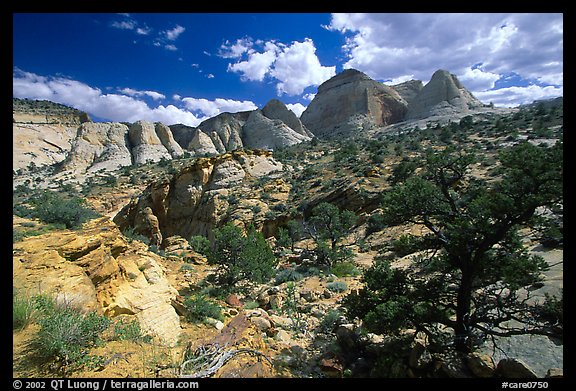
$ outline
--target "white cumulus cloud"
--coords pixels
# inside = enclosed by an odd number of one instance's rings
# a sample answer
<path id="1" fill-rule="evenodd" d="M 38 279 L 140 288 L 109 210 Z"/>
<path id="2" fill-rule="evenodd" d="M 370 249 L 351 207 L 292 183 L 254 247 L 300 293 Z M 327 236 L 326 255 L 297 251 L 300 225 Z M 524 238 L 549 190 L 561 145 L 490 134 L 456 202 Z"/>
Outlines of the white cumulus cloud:
<path id="1" fill-rule="evenodd" d="M 306 106 L 305 106 L 300 103 L 297 103 L 293 104 L 286 104 L 286 106 L 287 108 L 295 113 L 297 117 L 300 117 L 302 113 L 306 110 Z"/>
<path id="2" fill-rule="evenodd" d="M 437 69 L 445 69 L 456 75 L 468 89 L 481 99 L 491 91 L 503 76 L 514 72 L 523 79 L 540 85 L 543 90 L 547 83 L 553 87 L 544 91 L 559 91 L 563 83 L 563 15 L 550 13 L 511 14 L 495 13 L 458 13 L 440 14 L 396 13 L 384 14 L 371 13 L 367 14 L 333 14 L 327 30 L 340 32 L 346 38 L 342 50 L 347 59 L 343 68 L 355 68 L 378 80 L 401 80 L 406 74 L 420 80 L 428 80 Z M 531 96 L 536 87 L 517 87 L 527 89 L 521 96 Z"/>
<path id="3" fill-rule="evenodd" d="M 182 99 L 182 102 L 184 102 L 187 109 L 197 112 L 208 118 L 219 114 L 225 112 L 235 113 L 236 112 L 254 110 L 258 108 L 252 101 L 238 101 L 230 99 L 218 98 L 211 100 L 200 98 L 187 97 Z"/>
<path id="4" fill-rule="evenodd" d="M 144 95 L 159 98 L 162 94 L 152 91 L 140 91 L 128 88 L 123 89 L 123 94 L 104 94 L 101 89 L 90 86 L 82 82 L 62 77 L 43 76 L 33 73 L 15 69 L 13 73 L 13 97 L 43 100 L 48 100 L 70 106 L 86 112 L 95 117 L 110 121 L 123 122 L 134 122 L 138 120 L 159 121 L 169 125 L 177 123 L 181 123 L 191 126 L 195 126 L 208 117 L 194 115 L 190 110 L 179 108 L 174 105 L 151 107 L 145 102 L 136 98 Z M 134 95 L 129 97 L 126 93 Z"/>
<path id="5" fill-rule="evenodd" d="M 130 88 L 124 88 L 120 90 L 118 90 L 122 93 L 127 95 L 136 97 L 147 96 L 155 100 L 161 100 L 167 98 L 162 94 L 155 91 L 148 91 L 150 90 L 143 91 L 137 90 Z"/>
<path id="6" fill-rule="evenodd" d="M 303 42 L 295 41 L 288 45 L 273 41 L 254 41 L 248 38 L 238 40 L 233 44 L 228 41 L 221 46 L 219 56 L 226 58 L 237 58 L 238 62 L 228 65 L 228 70 L 240 74 L 242 80 L 262 81 L 268 76 L 276 81 L 277 94 L 297 95 L 303 93 L 304 89 L 310 86 L 317 86 L 336 74 L 335 66 L 327 67 L 322 65 L 316 55 L 316 48 L 313 41 L 307 37 Z"/>
<path id="7" fill-rule="evenodd" d="M 169 40 L 173 41 L 177 39 L 186 29 L 185 27 L 178 25 L 176 25 L 173 29 L 167 30 L 163 32 L 165 37 Z"/>
<path id="8" fill-rule="evenodd" d="M 475 92 L 474 95 L 483 102 L 492 102 L 495 106 L 506 107 L 514 107 L 523 104 L 531 103 L 536 100 L 547 99 L 563 96 L 563 87 L 530 85 L 526 87 L 519 87 L 515 86 L 502 88 L 494 90 L 482 91 Z"/>

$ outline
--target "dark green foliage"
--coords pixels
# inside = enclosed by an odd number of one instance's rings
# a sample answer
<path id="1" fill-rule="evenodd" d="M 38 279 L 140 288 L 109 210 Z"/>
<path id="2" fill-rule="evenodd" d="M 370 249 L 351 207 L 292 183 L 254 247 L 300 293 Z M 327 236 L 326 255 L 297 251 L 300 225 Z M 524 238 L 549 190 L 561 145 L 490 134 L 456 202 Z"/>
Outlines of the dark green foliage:
<path id="1" fill-rule="evenodd" d="M 347 210 L 340 211 L 338 207 L 330 203 L 322 202 L 313 208 L 312 215 L 308 221 L 311 234 L 316 238 L 328 240 L 332 249 L 335 249 L 339 240 L 350 233 L 357 220 L 357 217 L 354 212 Z"/>
<path id="2" fill-rule="evenodd" d="M 20 216 L 27 217 L 37 218 L 46 223 L 61 224 L 68 228 L 78 228 L 85 222 L 91 219 L 100 216 L 88 206 L 85 200 L 77 196 L 68 197 L 58 193 L 50 191 L 44 191 L 33 196 L 28 202 L 32 206 L 32 210 L 21 205 L 14 207 L 14 213 Z"/>
<path id="3" fill-rule="evenodd" d="M 385 194 L 383 200 L 383 215 L 388 225 L 410 222 L 423 225 L 429 230 L 429 236 L 421 243 L 436 250 L 418 260 L 418 266 L 426 278 L 390 269 L 385 263 L 379 263 L 364 274 L 365 288 L 358 296 L 351 295 L 347 301 L 349 312 L 363 319 L 368 327 L 376 332 L 393 332 L 402 328 L 424 329 L 431 333 L 435 329 L 429 326 L 437 321 L 454 330 L 455 348 L 465 352 L 472 348 L 474 332 L 493 335 L 536 334 L 553 335 L 544 323 L 535 323 L 533 319 L 539 308 L 518 299 L 517 291 L 540 281 L 542 272 L 548 267 L 540 257 L 530 255 L 523 246 L 517 229 L 530 223 L 538 207 L 551 207 L 562 202 L 562 144 L 549 148 L 523 143 L 501 152 L 499 156 L 502 167 L 502 180 L 489 184 L 466 175 L 468 167 L 474 160 L 473 155 L 448 149 L 443 152 L 428 153 L 424 172 L 411 177 Z M 497 326 L 512 317 L 527 327 L 510 327 L 505 331 L 498 331 Z"/>
<path id="4" fill-rule="evenodd" d="M 366 236 L 367 236 L 375 232 L 378 232 L 386 228 L 386 221 L 384 217 L 381 213 L 374 213 L 368 217 L 367 222 Z"/>
<path id="5" fill-rule="evenodd" d="M 256 232 L 256 230 L 251 226 L 245 236 L 240 228 L 231 224 L 228 224 L 223 227 L 214 231 L 215 241 L 212 248 L 207 257 L 209 264 L 218 265 L 217 278 L 217 282 L 224 288 L 231 290 L 237 289 L 237 283 L 241 281 L 247 280 L 254 283 L 262 283 L 268 281 L 274 274 L 277 261 L 271 249 L 260 232 Z"/>
<path id="6" fill-rule="evenodd" d="M 139 233 L 138 234 L 134 228 L 135 227 L 128 227 L 123 231 L 123 235 L 128 239 L 128 242 L 132 242 L 133 240 L 137 240 L 142 242 L 148 245 L 150 244 L 150 238 L 147 237 Z"/>
<path id="7" fill-rule="evenodd" d="M 395 184 L 403 182 L 409 178 L 414 172 L 418 166 L 417 163 L 409 159 L 404 159 L 392 169 L 392 175 L 389 181 L 393 184 Z"/>
<path id="8" fill-rule="evenodd" d="M 278 237 L 276 243 L 277 246 L 284 247 L 290 247 L 292 244 L 289 234 L 288 230 L 284 228 L 279 228 L 278 233 Z"/>
<path id="9" fill-rule="evenodd" d="M 196 236 L 192 236 L 188 241 L 193 250 L 203 255 L 207 255 L 209 253 L 211 245 L 210 241 L 206 237 L 198 235 Z"/>
<path id="10" fill-rule="evenodd" d="M 563 327 L 563 292 L 562 290 L 560 298 L 558 298 L 547 293 L 545 293 L 545 301 L 540 310 L 540 317 L 548 322 L 554 326 Z"/>
<path id="11" fill-rule="evenodd" d="M 321 321 L 318 327 L 319 331 L 326 333 L 329 333 L 333 331 L 337 324 L 338 319 L 342 316 L 341 312 L 338 310 L 332 309 L 328 311 L 328 312 Z"/>
<path id="12" fill-rule="evenodd" d="M 222 309 L 220 306 L 205 296 L 206 295 L 199 294 L 185 298 L 184 305 L 187 310 L 187 317 L 189 321 L 194 322 L 202 322 L 207 318 L 211 318 L 219 320 L 223 320 Z"/>

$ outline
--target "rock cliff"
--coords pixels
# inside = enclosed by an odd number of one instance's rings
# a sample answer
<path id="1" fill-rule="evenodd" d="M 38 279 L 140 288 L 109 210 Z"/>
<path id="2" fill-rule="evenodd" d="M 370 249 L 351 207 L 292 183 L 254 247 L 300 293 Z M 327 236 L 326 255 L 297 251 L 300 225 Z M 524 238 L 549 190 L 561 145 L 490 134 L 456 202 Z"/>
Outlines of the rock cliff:
<path id="1" fill-rule="evenodd" d="M 176 139 L 190 151 L 199 156 L 233 151 L 241 148 L 256 149 L 273 149 L 292 145 L 309 140 L 313 137 L 312 133 L 305 127 L 295 114 L 291 111 L 280 101 L 273 99 L 267 103 L 263 109 L 236 113 L 222 113 L 199 124 L 197 128 L 190 127 L 186 129 L 181 125 L 172 126 L 177 134 Z"/>
<path id="2" fill-rule="evenodd" d="M 231 197 L 230 189 L 241 184 L 246 180 L 272 174 L 283 170 L 283 165 L 272 158 L 269 152 L 256 150 L 249 153 L 241 151 L 219 155 L 214 157 L 197 159 L 174 175 L 150 184 L 138 199 L 134 199 L 115 216 L 113 220 L 123 230 L 131 226 L 139 233 L 158 243 L 164 238 L 176 235 L 188 238 L 194 235 L 202 235 L 211 238 L 213 229 L 224 219 L 229 217 L 230 206 L 238 202 L 237 198 Z"/>
<path id="3" fill-rule="evenodd" d="M 471 110 L 480 108 L 484 105 L 474 97 L 460 82 L 456 76 L 445 70 L 438 70 L 433 75 L 429 83 L 426 84 L 410 102 L 408 106 L 407 119 L 420 119 L 435 116 L 448 115 L 468 112 Z"/>
<path id="4" fill-rule="evenodd" d="M 131 315 L 136 317 L 145 333 L 149 333 L 157 337 L 161 343 L 172 346 L 177 343 L 181 332 L 180 319 L 171 303 L 178 293 L 169 283 L 159 256 L 147 250 L 147 246 L 139 242 L 128 243 L 115 225 L 106 217 L 86 223 L 82 230 L 57 232 L 29 238 L 14 244 L 13 251 L 13 275 L 14 287 L 23 292 L 33 295 L 41 293 L 54 295 L 60 299 L 85 310 L 94 310 L 112 317 L 120 315 Z"/>
<path id="5" fill-rule="evenodd" d="M 338 134 L 345 133 L 368 126 L 382 126 L 403 120 L 407 110 L 407 103 L 396 90 L 372 79 L 362 72 L 352 69 L 347 69 L 322 84 L 318 88 L 318 92 L 300 118 L 302 122 L 311 132 L 320 137 L 330 137 Z"/>
<path id="6" fill-rule="evenodd" d="M 353 69 L 347 69 L 320 85 L 317 94 L 300 118 L 305 127 L 319 137 L 327 138 L 371 129 L 401 122 L 407 120 L 414 120 L 432 117 L 460 115 L 484 107 L 459 81 L 456 76 L 444 70 L 437 70 L 425 87 L 420 80 L 412 80 L 392 86 L 388 86 L 374 80 L 365 74 Z"/>

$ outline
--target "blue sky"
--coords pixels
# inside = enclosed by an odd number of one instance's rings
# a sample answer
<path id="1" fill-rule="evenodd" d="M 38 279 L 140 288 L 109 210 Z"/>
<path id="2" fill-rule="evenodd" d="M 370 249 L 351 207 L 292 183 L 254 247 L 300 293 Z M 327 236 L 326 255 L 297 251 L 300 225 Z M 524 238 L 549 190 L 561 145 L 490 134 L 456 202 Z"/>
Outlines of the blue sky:
<path id="1" fill-rule="evenodd" d="M 193 126 L 221 112 L 232 112 L 262 108 L 270 99 L 278 98 L 299 115 L 309 103 L 321 83 L 347 68 L 355 68 L 386 84 L 394 84 L 416 78 L 426 83 L 436 69 L 450 70 L 480 100 L 500 106 L 511 106 L 563 95 L 563 14 L 535 14 L 437 14 L 395 13 L 391 14 L 267 13 L 158 13 L 119 14 L 115 13 L 48 14 L 16 13 L 13 17 L 13 96 L 18 98 L 47 99 L 86 111 L 96 120 L 133 122 L 140 119 L 170 124 L 181 123 Z"/>

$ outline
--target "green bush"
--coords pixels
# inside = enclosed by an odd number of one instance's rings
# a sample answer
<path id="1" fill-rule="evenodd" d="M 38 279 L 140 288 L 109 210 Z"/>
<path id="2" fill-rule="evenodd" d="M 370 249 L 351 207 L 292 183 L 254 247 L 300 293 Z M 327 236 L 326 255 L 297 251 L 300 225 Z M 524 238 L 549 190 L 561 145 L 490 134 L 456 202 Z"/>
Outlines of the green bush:
<path id="1" fill-rule="evenodd" d="M 289 269 L 285 269 L 278 272 L 275 278 L 275 282 L 277 286 L 285 282 L 290 281 L 298 281 L 305 277 L 300 273 L 294 269 L 290 268 Z"/>
<path id="2" fill-rule="evenodd" d="M 33 315 L 34 309 L 33 300 L 29 297 L 20 295 L 17 291 L 13 291 L 13 330 L 20 330 L 26 327 L 31 321 Z"/>
<path id="3" fill-rule="evenodd" d="M 46 223 L 62 224 L 67 228 L 78 228 L 85 222 L 100 215 L 86 205 L 86 201 L 82 198 L 74 196 L 68 197 L 52 191 L 44 191 L 32 197 L 28 202 L 33 207 L 30 209 L 21 205 L 14 207 L 14 213 L 21 216 L 37 218 Z"/>
<path id="4" fill-rule="evenodd" d="M 256 231 L 253 226 L 248 228 L 248 232 L 244 235 L 242 229 L 230 223 L 214 231 L 215 239 L 213 247 L 207 256 L 208 264 L 213 265 L 218 265 L 216 281 L 220 287 L 232 291 L 243 288 L 237 284 L 242 281 L 247 281 L 253 283 L 260 283 L 267 282 L 275 273 L 275 268 L 277 261 L 272 250 L 261 233 Z"/>
<path id="5" fill-rule="evenodd" d="M 38 296 L 35 301 L 38 312 L 38 323 L 40 327 L 34 341 L 41 356 L 46 359 L 56 359 L 61 361 L 66 365 L 74 364 L 78 365 L 86 354 L 86 349 L 97 343 L 102 332 L 107 329 L 110 323 L 109 319 L 94 312 L 84 314 L 67 303 L 58 303 L 52 298 L 45 296 Z"/>
<path id="6" fill-rule="evenodd" d="M 125 340 L 137 342 L 141 341 L 144 342 L 151 342 L 151 336 L 143 334 L 139 323 L 137 320 L 133 320 L 130 322 L 121 319 L 114 323 L 114 339 L 121 341 L 125 341 Z"/>
<path id="7" fill-rule="evenodd" d="M 209 299 L 205 295 L 200 294 L 188 297 L 184 300 L 184 305 L 188 311 L 187 317 L 189 321 L 194 322 L 201 322 L 208 318 L 212 318 L 220 320 L 223 320 L 222 309 L 218 304 Z"/>
<path id="8" fill-rule="evenodd" d="M 403 234 L 397 239 L 392 242 L 392 247 L 394 252 L 399 256 L 405 256 L 413 253 L 422 249 L 422 239 L 411 235 Z"/>
<path id="9" fill-rule="evenodd" d="M 329 333 L 333 331 L 338 319 L 341 315 L 340 311 L 333 309 L 326 314 L 318 326 L 320 331 L 325 333 Z"/>
<path id="10" fill-rule="evenodd" d="M 209 239 L 203 236 L 199 235 L 196 235 L 191 237 L 188 241 L 193 250 L 200 254 L 205 255 L 207 255 L 210 250 L 211 246 Z"/>
<path id="11" fill-rule="evenodd" d="M 345 292 L 348 288 L 346 283 L 342 281 L 337 281 L 326 284 L 326 288 L 331 291 L 338 293 Z"/>
<path id="12" fill-rule="evenodd" d="M 360 271 L 355 265 L 353 262 L 341 262 L 334 264 L 332 267 L 332 274 L 336 275 L 337 277 L 356 276 L 360 275 Z"/>
<path id="13" fill-rule="evenodd" d="M 150 244 L 150 238 L 147 237 L 137 232 L 136 231 L 134 227 L 128 227 L 122 232 L 123 234 L 127 239 L 129 243 L 130 243 L 135 240 L 141 241 L 142 242 L 148 245 Z"/>

